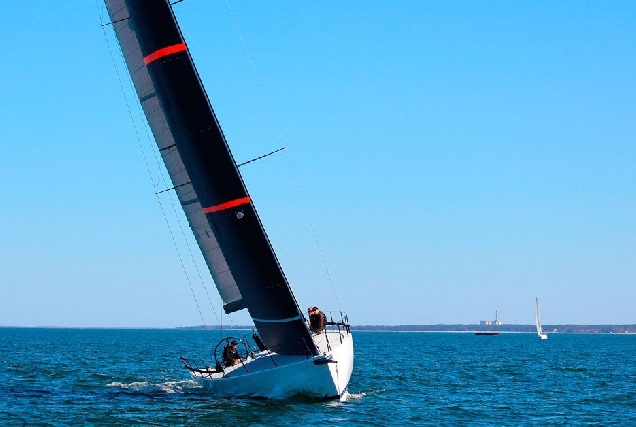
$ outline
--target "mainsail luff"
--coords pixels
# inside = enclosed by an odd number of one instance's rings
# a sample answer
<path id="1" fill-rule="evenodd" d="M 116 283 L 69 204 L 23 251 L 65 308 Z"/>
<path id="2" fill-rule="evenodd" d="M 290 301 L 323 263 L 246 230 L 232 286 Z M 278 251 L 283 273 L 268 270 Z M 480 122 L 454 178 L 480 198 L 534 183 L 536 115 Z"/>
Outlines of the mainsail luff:
<path id="1" fill-rule="evenodd" d="M 201 82 L 170 6 L 166 0 L 106 0 L 107 8 L 140 101 L 183 208 L 228 312 L 247 308 L 266 346 L 280 354 L 317 354 L 316 349 L 301 312 L 260 221 Z"/>

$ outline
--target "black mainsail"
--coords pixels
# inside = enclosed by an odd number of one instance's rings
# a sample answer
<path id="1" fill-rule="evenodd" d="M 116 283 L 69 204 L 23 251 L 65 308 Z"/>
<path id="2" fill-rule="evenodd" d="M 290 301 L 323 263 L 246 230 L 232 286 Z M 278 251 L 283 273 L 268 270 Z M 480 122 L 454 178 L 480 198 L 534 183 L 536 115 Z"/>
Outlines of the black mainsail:
<path id="1" fill-rule="evenodd" d="M 192 60 L 170 5 L 167 0 L 105 0 L 108 12 L 139 99 L 181 204 L 228 313 L 247 308 L 264 343 L 271 350 L 284 355 L 317 354 L 317 350 L 305 323 L 302 314 L 258 216 Z"/>

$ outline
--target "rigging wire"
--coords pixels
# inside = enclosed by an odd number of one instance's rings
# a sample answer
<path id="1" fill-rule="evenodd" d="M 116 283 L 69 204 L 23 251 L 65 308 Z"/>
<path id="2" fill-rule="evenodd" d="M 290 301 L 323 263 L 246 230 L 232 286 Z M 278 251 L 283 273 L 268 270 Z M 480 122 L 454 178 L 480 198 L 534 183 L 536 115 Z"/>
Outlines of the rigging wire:
<path id="1" fill-rule="evenodd" d="M 309 209 L 303 194 L 300 182 L 294 170 L 290 155 L 287 152 L 280 129 L 276 120 L 270 103 L 266 95 L 260 78 L 256 70 L 255 65 L 244 38 L 236 17 L 234 13 L 229 0 L 225 0 L 226 5 L 230 13 L 245 53 L 249 62 L 252 74 L 256 81 L 267 108 L 272 123 L 275 129 L 276 135 L 281 148 L 276 151 L 285 150 L 287 161 L 292 176 L 312 234 L 321 259 L 322 265 L 324 269 L 333 294 L 339 309 L 342 313 L 342 308 L 335 289 L 327 263 L 310 215 Z"/>
<path id="2" fill-rule="evenodd" d="M 152 183 L 154 191 L 175 248 L 178 258 L 183 270 L 198 311 L 203 323 L 203 326 L 207 328 L 205 319 L 199 303 L 192 283 L 179 248 L 169 220 L 158 192 L 158 183 L 155 182 L 139 131 L 134 118 L 128 97 L 125 90 L 123 81 L 117 67 L 115 56 L 106 32 L 104 23 L 102 29 L 119 84 L 123 94 L 127 110 L 132 123 L 148 174 Z M 187 238 L 177 212 L 174 202 L 174 198 L 170 198 L 175 215 L 194 265 L 214 314 L 218 322 L 220 323 L 219 317 L 211 301 L 209 293 L 206 287 Z M 164 184 L 166 184 L 166 179 L 162 171 L 161 167 L 159 167 L 159 174 Z M 101 22 L 103 23 L 104 16 L 95 0 Z M 147 140 L 152 140 L 149 135 L 147 127 L 144 126 Z M 155 160 L 159 164 L 157 155 L 155 152 Z M 123 59 L 123 53 L 120 47 L 120 53 Z M 139 104 L 137 109 L 142 110 Z M 157 150 L 150 150 L 154 152 Z"/>

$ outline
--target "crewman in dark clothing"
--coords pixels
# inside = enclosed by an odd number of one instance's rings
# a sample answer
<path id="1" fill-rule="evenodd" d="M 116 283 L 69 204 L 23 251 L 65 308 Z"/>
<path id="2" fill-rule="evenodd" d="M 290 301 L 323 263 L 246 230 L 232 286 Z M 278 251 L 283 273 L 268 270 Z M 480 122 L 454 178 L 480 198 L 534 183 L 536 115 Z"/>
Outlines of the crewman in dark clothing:
<path id="1" fill-rule="evenodd" d="M 223 357 L 223 361 L 226 367 L 230 367 L 237 364 L 243 362 L 237 350 L 237 343 L 234 339 L 231 343 L 224 348 Z"/>
<path id="2" fill-rule="evenodd" d="M 314 306 L 309 308 L 309 323 L 310 331 L 315 334 L 319 334 L 325 329 L 327 321 L 326 316 L 323 312 L 321 312 L 318 308 Z"/>

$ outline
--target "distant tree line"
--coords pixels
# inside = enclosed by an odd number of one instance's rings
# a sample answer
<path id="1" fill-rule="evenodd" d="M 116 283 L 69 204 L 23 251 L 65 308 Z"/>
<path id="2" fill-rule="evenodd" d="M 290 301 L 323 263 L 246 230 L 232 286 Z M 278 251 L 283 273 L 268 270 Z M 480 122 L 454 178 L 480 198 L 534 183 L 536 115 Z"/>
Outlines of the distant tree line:
<path id="1" fill-rule="evenodd" d="M 433 332 L 463 332 L 486 331 L 509 332 L 536 332 L 536 325 L 524 325 L 506 324 L 502 325 L 452 324 L 438 324 L 436 325 L 352 325 L 352 330 L 365 331 L 410 331 Z M 543 332 L 552 333 L 636 333 L 636 324 L 616 325 L 582 325 L 567 324 L 563 325 L 543 325 Z"/>
<path id="2" fill-rule="evenodd" d="M 525 325 L 506 324 L 502 325 L 454 324 L 438 324 L 436 325 L 352 325 L 351 329 L 355 331 L 390 331 L 449 332 L 464 332 L 487 331 L 510 332 L 526 332 L 531 333 L 536 331 L 535 324 Z M 543 325 L 544 332 L 550 333 L 636 333 L 636 324 L 598 325 L 585 325 L 566 324 L 562 325 Z M 183 327 L 177 329 L 240 330 L 249 330 L 254 329 L 254 326 L 245 325 L 231 326 L 233 327 L 214 325 Z"/>

